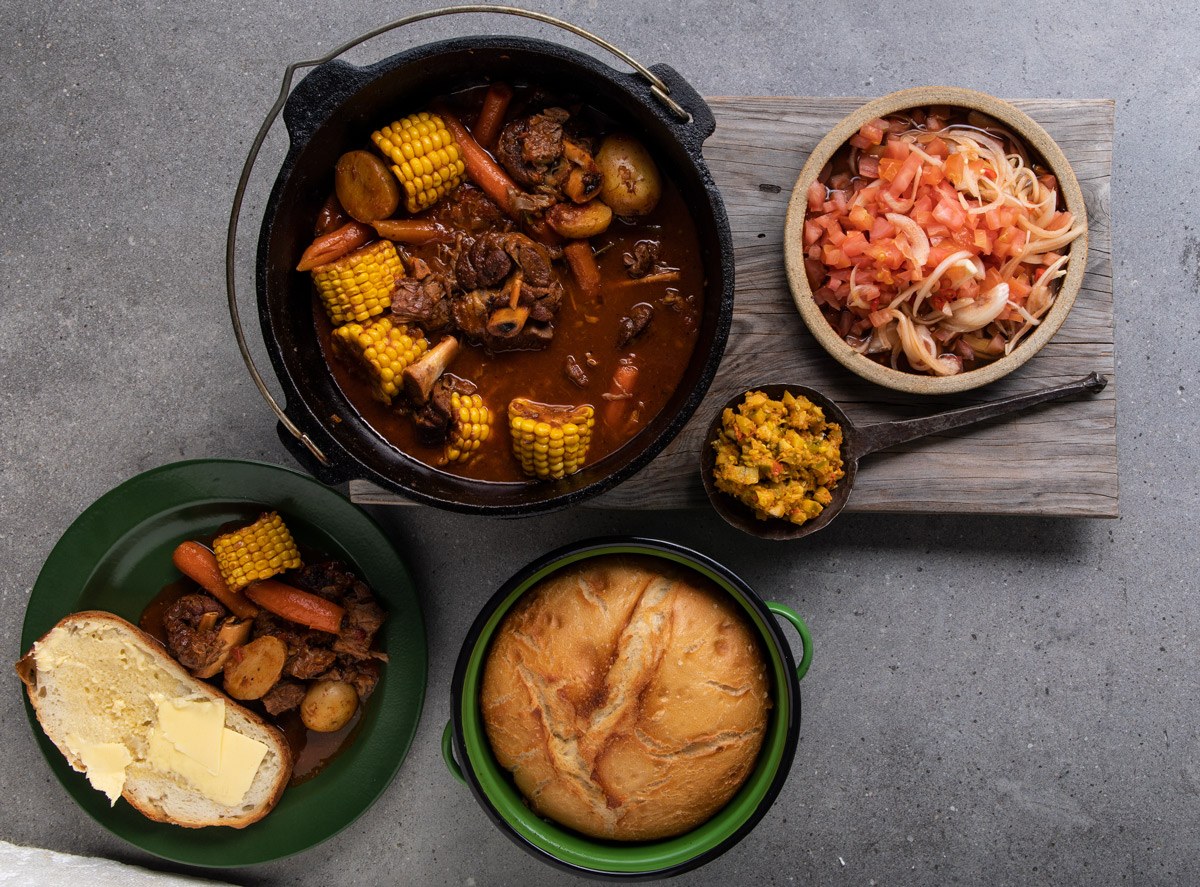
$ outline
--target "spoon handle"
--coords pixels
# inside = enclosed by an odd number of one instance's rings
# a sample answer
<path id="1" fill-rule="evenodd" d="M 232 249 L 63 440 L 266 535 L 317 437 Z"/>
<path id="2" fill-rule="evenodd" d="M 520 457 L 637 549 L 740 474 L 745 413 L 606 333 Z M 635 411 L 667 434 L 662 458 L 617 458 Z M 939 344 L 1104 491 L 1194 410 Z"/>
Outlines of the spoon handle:
<path id="1" fill-rule="evenodd" d="M 1085 378 L 1066 384 L 981 404 L 914 419 L 872 424 L 859 429 L 856 447 L 858 458 L 885 448 L 915 440 L 928 435 L 953 429 L 1005 415 L 1042 403 L 1081 393 L 1097 393 L 1107 385 L 1107 378 L 1093 372 Z"/>

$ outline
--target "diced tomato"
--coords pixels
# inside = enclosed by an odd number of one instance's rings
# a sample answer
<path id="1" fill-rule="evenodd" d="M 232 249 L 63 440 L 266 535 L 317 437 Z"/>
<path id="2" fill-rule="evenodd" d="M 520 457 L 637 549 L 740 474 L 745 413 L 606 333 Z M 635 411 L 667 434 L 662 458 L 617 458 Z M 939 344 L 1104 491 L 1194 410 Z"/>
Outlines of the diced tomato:
<path id="1" fill-rule="evenodd" d="M 977 298 L 981 290 L 978 280 L 972 278 L 964 281 L 957 287 L 954 296 L 955 299 L 962 298 Z"/>
<path id="2" fill-rule="evenodd" d="M 804 242 L 806 246 L 810 246 L 819 240 L 823 232 L 823 228 L 815 222 L 806 218 L 804 226 Z"/>
<path id="3" fill-rule="evenodd" d="M 847 190 L 853 186 L 852 178 L 847 172 L 842 172 L 831 177 L 826 183 L 827 190 Z"/>
<path id="4" fill-rule="evenodd" d="M 905 193 L 916 175 L 920 172 L 923 162 L 921 156 L 915 153 L 910 153 L 903 163 L 892 182 L 888 192 L 894 197 L 898 197 Z"/>
<path id="5" fill-rule="evenodd" d="M 890 182 L 894 180 L 899 170 L 902 165 L 902 161 L 891 157 L 885 157 L 878 160 L 879 180 L 886 182 Z"/>
<path id="6" fill-rule="evenodd" d="M 890 238 L 895 236 L 896 232 L 895 226 L 883 216 L 878 216 L 875 219 L 870 231 L 870 238 L 872 242 L 877 242 L 886 238 Z"/>
<path id="7" fill-rule="evenodd" d="M 902 160 L 906 159 L 911 153 L 911 145 L 907 142 L 900 139 L 893 138 L 888 140 L 886 144 L 886 156 L 893 159 Z"/>
<path id="8" fill-rule="evenodd" d="M 808 205 L 809 211 L 820 211 L 825 200 L 826 192 L 825 186 L 819 180 L 815 180 L 810 186 L 807 195 Z"/>
<path id="9" fill-rule="evenodd" d="M 946 178 L 956 186 L 962 183 L 965 173 L 966 166 L 964 157 L 961 153 L 950 154 L 945 161 L 943 167 Z"/>
<path id="10" fill-rule="evenodd" d="M 965 263 L 956 262 L 945 273 L 942 279 L 951 285 L 957 287 L 965 283 L 974 277 L 974 269 L 970 267 Z"/>
<path id="11" fill-rule="evenodd" d="M 938 244 L 931 246 L 929 256 L 926 262 L 926 267 L 935 268 L 939 265 L 951 254 L 958 251 L 954 246 Z"/>
<path id="12" fill-rule="evenodd" d="M 868 315 L 868 319 L 874 327 L 882 326 L 891 321 L 893 315 L 890 309 L 874 310 Z"/>
<path id="13" fill-rule="evenodd" d="M 928 142 L 925 146 L 925 151 L 932 156 L 946 158 L 950 156 L 950 152 L 949 147 L 945 141 L 939 137 L 935 137 Z"/>
<path id="14" fill-rule="evenodd" d="M 821 287 L 818 289 L 814 290 L 814 299 L 818 305 L 826 304 L 832 307 L 840 307 L 835 295 L 835 291 L 828 287 Z"/>
<path id="15" fill-rule="evenodd" d="M 848 268 L 851 264 L 842 251 L 833 245 L 826 245 L 823 250 L 823 260 L 827 266 L 831 266 L 837 268 Z"/>
<path id="16" fill-rule="evenodd" d="M 848 258 L 853 258 L 864 253 L 869 245 L 867 239 L 861 230 L 852 230 L 845 235 L 843 240 L 840 245 L 843 252 Z"/>
<path id="17" fill-rule="evenodd" d="M 926 164 L 922 167 L 921 174 L 921 185 L 936 185 L 944 179 L 944 172 L 941 167 L 931 164 Z"/>
<path id="18" fill-rule="evenodd" d="M 875 219 L 869 211 L 864 206 L 855 206 L 849 213 L 847 221 L 850 227 L 862 231 L 870 230 Z"/>
<path id="19" fill-rule="evenodd" d="M 952 230 L 959 229 L 965 227 L 967 215 L 958 202 L 943 198 L 935 207 L 933 211 L 933 217 Z"/>
<path id="20" fill-rule="evenodd" d="M 875 144 L 871 140 L 860 133 L 857 133 L 848 139 L 848 144 L 855 148 L 864 149 L 871 147 Z"/>
<path id="21" fill-rule="evenodd" d="M 877 243 L 873 241 L 865 252 L 876 262 L 887 268 L 894 270 L 900 267 L 904 260 L 904 256 L 894 240 L 886 240 Z"/>
<path id="22" fill-rule="evenodd" d="M 860 176 L 868 178 L 878 178 L 879 174 L 879 166 L 880 162 L 879 158 L 867 155 L 864 155 L 859 158 L 858 168 Z"/>

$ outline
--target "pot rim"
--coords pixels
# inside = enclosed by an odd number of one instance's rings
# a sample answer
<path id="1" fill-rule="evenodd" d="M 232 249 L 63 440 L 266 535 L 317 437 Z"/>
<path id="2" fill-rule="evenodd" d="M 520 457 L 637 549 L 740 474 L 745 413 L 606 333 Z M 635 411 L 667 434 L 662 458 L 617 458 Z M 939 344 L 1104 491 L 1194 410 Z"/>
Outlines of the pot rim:
<path id="1" fill-rule="evenodd" d="M 260 327 L 276 379 L 284 391 L 287 417 L 306 437 L 298 439 L 281 427 L 280 437 L 300 463 L 326 483 L 338 483 L 358 476 L 415 500 L 451 510 L 504 516 L 530 514 L 568 507 L 606 491 L 649 464 L 676 437 L 698 409 L 720 365 L 732 320 L 735 274 L 731 233 L 723 201 L 703 157 L 702 145 L 715 124 L 705 102 L 676 72 L 662 64 L 652 68 L 693 115 L 687 123 L 675 119 L 641 76 L 616 70 L 595 57 L 547 40 L 503 35 L 449 38 L 414 46 L 360 68 L 337 59 L 316 67 L 295 88 L 284 111 L 290 140 L 263 213 L 256 259 L 256 290 Z M 354 411 L 339 390 L 314 391 L 304 378 L 303 358 L 289 352 L 291 334 L 280 328 L 279 310 L 273 310 L 267 293 L 287 293 L 293 284 L 278 282 L 279 257 L 271 255 L 283 199 L 294 188 L 302 157 L 339 111 L 383 79 L 420 63 L 456 53 L 487 51 L 546 56 L 578 71 L 581 82 L 601 77 L 613 90 L 602 104 L 637 109 L 625 112 L 623 119 L 644 129 L 650 141 L 689 161 L 686 171 L 670 175 L 691 206 L 703 249 L 715 255 L 705 291 L 707 337 L 700 340 L 685 372 L 696 381 L 680 398 L 673 412 L 643 429 L 644 441 L 633 440 L 573 478 L 550 484 L 502 484 L 461 478 L 415 460 L 386 441 Z M 336 428 L 317 418 L 330 410 L 347 417 Z M 307 448 L 311 442 L 330 458 L 323 466 Z M 455 88 L 483 80 L 468 71 Z M 610 460 L 617 463 L 601 475 L 588 471 Z M 297 113 L 296 106 L 311 98 L 316 109 Z M 485 489 L 484 496 L 472 495 L 471 488 Z M 621 453 L 631 445 L 638 447 L 630 456 Z"/>
<path id="2" fill-rule="evenodd" d="M 1088 244 L 1087 207 L 1072 167 L 1059 146 L 1033 118 L 1010 103 L 983 92 L 960 87 L 926 86 L 900 90 L 864 103 L 844 118 L 817 143 L 797 180 L 789 202 L 784 231 L 784 259 L 791 297 L 811 333 L 830 356 L 858 376 L 890 389 L 920 395 L 938 395 L 966 391 L 986 385 L 1013 372 L 1037 354 L 1064 323 L 1079 293 L 1087 263 Z M 980 111 L 1011 127 L 1030 149 L 1040 154 L 1058 180 L 1062 198 L 1076 219 L 1085 221 L 1084 231 L 1070 244 L 1067 276 L 1062 280 L 1054 303 L 1038 327 L 1008 355 L 975 369 L 950 376 L 934 376 L 896 370 L 872 360 L 849 346 L 826 320 L 815 302 L 804 265 L 803 229 L 807 211 L 807 190 L 836 152 L 866 121 L 902 110 L 930 105 L 949 105 Z"/>
<path id="3" fill-rule="evenodd" d="M 723 854 L 746 836 L 766 814 L 778 796 L 790 772 L 800 734 L 800 682 L 790 648 L 769 608 L 747 583 L 719 562 L 674 542 L 633 536 L 610 536 L 583 540 L 563 546 L 533 561 L 506 581 L 482 608 L 463 641 L 451 683 L 451 720 L 453 749 L 468 787 L 485 813 L 507 837 L 531 855 L 573 874 L 605 879 L 642 880 L 672 876 L 698 867 Z M 479 718 L 477 701 L 482 669 L 493 633 L 518 599 L 538 582 L 561 569 L 589 558 L 614 554 L 657 556 L 700 573 L 732 596 L 754 625 L 770 659 L 773 704 L 766 738 L 751 776 L 729 803 L 705 823 L 682 835 L 651 842 L 611 842 L 587 837 L 536 816 L 525 806 L 523 798 L 494 758 Z M 492 798 L 477 771 L 478 766 L 487 780 L 503 783 L 501 798 Z M 473 759 L 468 744 L 477 750 L 481 760 Z"/>

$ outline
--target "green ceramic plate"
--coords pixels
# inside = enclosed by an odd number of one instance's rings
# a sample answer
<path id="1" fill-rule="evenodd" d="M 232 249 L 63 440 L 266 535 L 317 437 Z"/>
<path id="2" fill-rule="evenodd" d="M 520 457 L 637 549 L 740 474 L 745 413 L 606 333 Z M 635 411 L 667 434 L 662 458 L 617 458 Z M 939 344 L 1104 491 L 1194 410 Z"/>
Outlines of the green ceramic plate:
<path id="1" fill-rule="evenodd" d="M 86 609 L 109 610 L 135 623 L 147 602 L 163 587 L 179 577 L 171 562 L 171 550 L 184 539 L 211 533 L 228 521 L 256 517 L 265 507 L 279 511 L 300 544 L 345 561 L 371 586 L 388 613 L 380 642 L 389 659 L 375 693 L 368 700 L 363 728 L 353 744 L 312 780 L 286 791 L 276 809 L 258 823 L 240 830 L 221 827 L 186 829 L 147 820 L 121 799 L 111 809 L 105 796 L 92 788 L 84 776 L 72 770 L 55 746 L 45 737 L 26 699 L 26 708 L 34 734 L 54 774 L 83 810 L 112 833 L 159 857 L 198 866 L 231 867 L 268 862 L 306 850 L 336 834 L 364 813 L 389 785 L 409 749 L 417 727 L 425 692 L 427 662 L 425 633 L 415 589 L 402 560 L 379 526 L 346 498 L 305 475 L 272 465 L 235 460 L 198 460 L 171 464 L 137 475 L 101 497 L 72 524 L 49 555 L 31 594 L 23 625 L 22 652 L 68 613 Z"/>

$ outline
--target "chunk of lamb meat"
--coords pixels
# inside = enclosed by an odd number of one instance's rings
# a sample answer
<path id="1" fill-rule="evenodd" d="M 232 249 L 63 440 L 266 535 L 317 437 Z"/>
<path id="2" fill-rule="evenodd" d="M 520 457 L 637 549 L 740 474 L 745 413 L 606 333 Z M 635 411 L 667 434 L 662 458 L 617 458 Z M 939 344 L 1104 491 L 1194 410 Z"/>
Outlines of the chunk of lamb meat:
<path id="1" fill-rule="evenodd" d="M 455 287 L 452 298 L 455 323 L 467 338 L 494 351 L 521 349 L 525 350 L 543 347 L 553 336 L 553 323 L 565 290 L 552 265 L 553 255 L 548 248 L 519 233 L 489 234 L 461 243 L 455 263 Z M 519 313 L 519 322 L 504 324 L 498 322 L 501 317 L 510 318 Z"/>
<path id="2" fill-rule="evenodd" d="M 447 212 L 454 228 L 477 234 L 487 231 L 508 231 L 513 229 L 516 223 L 490 198 L 481 190 L 469 183 L 464 183 L 454 190 L 448 199 Z"/>
<path id="3" fill-rule="evenodd" d="M 556 190 L 565 176 L 563 157 L 563 125 L 569 118 L 569 113 L 561 108 L 550 108 L 542 113 L 520 118 L 507 124 L 501 132 L 497 147 L 497 158 L 517 183 L 535 190 Z"/>
<path id="4" fill-rule="evenodd" d="M 624 254 L 623 260 L 630 278 L 637 279 L 644 277 L 657 270 L 661 245 L 658 241 L 648 240 L 643 240 L 636 243 L 631 253 Z"/>
<path id="5" fill-rule="evenodd" d="M 414 413 L 414 421 L 418 438 L 424 446 L 439 446 L 447 440 L 452 409 L 451 396 L 451 387 L 446 384 L 444 376 L 434 384 L 429 400 Z"/>
<path id="6" fill-rule="evenodd" d="M 307 692 L 307 686 L 296 681 L 280 680 L 260 699 L 268 714 L 275 716 L 283 712 L 299 707 Z"/>
<path id="7" fill-rule="evenodd" d="M 379 679 L 380 667 L 379 661 L 374 659 L 362 660 L 341 657 L 336 665 L 321 676 L 320 680 L 339 681 L 351 684 L 363 701 L 373 692 Z"/>
<path id="8" fill-rule="evenodd" d="M 346 610 L 341 630 L 332 647 L 334 652 L 350 656 L 356 659 L 381 658 L 383 654 L 370 650 L 374 639 L 387 616 L 371 594 L 369 589 L 363 582 L 355 582 L 348 593 L 343 598 L 342 603 Z"/>
<path id="9" fill-rule="evenodd" d="M 284 673 L 300 680 L 307 680 L 316 678 L 332 666 L 337 658 L 337 654 L 331 649 L 308 644 L 299 648 L 285 663 Z"/>
<path id="10" fill-rule="evenodd" d="M 225 607 L 212 596 L 197 593 L 184 595 L 167 609 L 163 620 L 167 638 L 167 647 L 173 658 L 191 672 L 201 671 L 215 662 L 224 649 L 219 640 L 219 624 L 228 613 Z"/>
<path id="11" fill-rule="evenodd" d="M 295 582 L 297 586 L 334 601 L 346 609 L 341 632 L 331 640 L 333 652 L 358 658 L 382 657 L 382 654 L 373 653 L 370 649 L 376 635 L 386 618 L 386 614 L 378 604 L 369 587 L 335 560 L 306 567 L 297 574 Z M 448 382 L 443 379 L 434 386 L 446 391 L 445 398 L 448 405 L 450 385 L 457 384 L 465 391 L 468 386 L 473 391 L 473 386 L 461 380 L 452 380 Z M 327 639 L 332 636 L 319 632 Z"/>
<path id="12" fill-rule="evenodd" d="M 411 277 L 397 279 L 395 291 L 392 296 L 391 313 L 394 319 L 400 322 L 420 324 L 426 331 L 435 331 L 448 327 L 453 319 L 452 305 L 450 300 L 448 282 L 444 277 L 431 272 L 422 279 Z"/>
<path id="13" fill-rule="evenodd" d="M 576 203 L 585 203 L 599 194 L 603 180 L 587 140 L 573 138 L 564 132 L 564 126 L 570 118 L 569 112 L 559 107 L 551 107 L 540 113 L 514 120 L 505 126 L 498 139 L 497 157 L 516 182 L 538 194 L 548 196 L 554 201 L 566 199 Z M 545 209 L 546 205 L 533 205 L 528 209 Z"/>
<path id="14" fill-rule="evenodd" d="M 581 388 L 586 388 L 590 382 L 586 372 L 573 355 L 568 355 L 565 365 L 565 372 L 572 382 Z"/>
<path id="15" fill-rule="evenodd" d="M 484 289 L 494 289 L 506 280 L 513 270 L 513 258 L 505 248 L 505 235 L 486 234 L 478 238 L 466 241 L 460 251 L 454 266 L 456 285 L 464 291 Z"/>
<path id="16" fill-rule="evenodd" d="M 638 303 L 631 308 L 629 315 L 624 316 L 619 319 L 618 345 L 623 348 L 638 336 L 642 334 L 650 322 L 653 316 L 653 307 L 647 303 Z"/>

